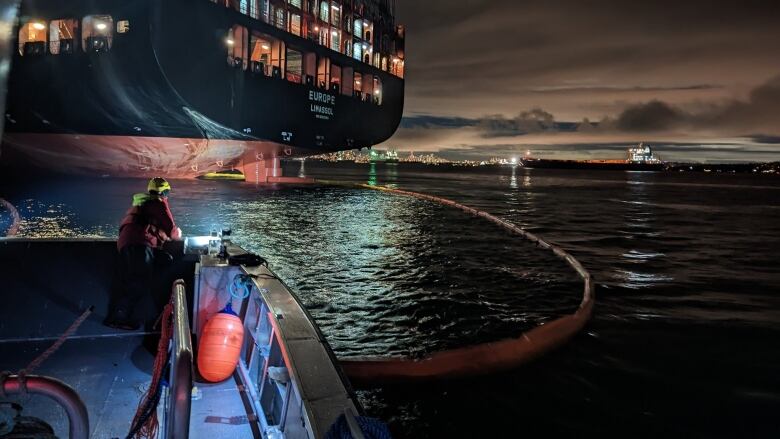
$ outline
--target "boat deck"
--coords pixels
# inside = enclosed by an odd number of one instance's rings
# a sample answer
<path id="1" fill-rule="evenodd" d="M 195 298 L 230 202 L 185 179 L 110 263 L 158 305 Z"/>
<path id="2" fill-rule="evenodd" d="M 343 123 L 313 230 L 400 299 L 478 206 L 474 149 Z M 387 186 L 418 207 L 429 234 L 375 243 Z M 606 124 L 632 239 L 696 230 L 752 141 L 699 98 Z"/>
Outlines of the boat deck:
<path id="1" fill-rule="evenodd" d="M 146 305 L 136 310 L 146 329 L 152 327 L 167 297 L 174 297 L 174 354 L 170 374 L 164 375 L 175 385 L 170 395 L 163 393 L 158 411 L 159 424 L 186 435 L 187 424 L 191 438 L 245 438 L 282 435 L 291 439 L 322 437 L 340 416 L 354 417 L 360 411 L 323 337 L 289 289 L 265 267 L 231 266 L 215 258 L 184 255 L 181 242 L 171 265 L 158 268 Z M 48 348 L 83 311 L 93 306 L 93 311 L 73 335 L 32 374 L 56 378 L 73 388 L 85 403 L 91 438 L 126 438 L 138 406 L 150 383 L 158 335 L 152 332 L 125 332 L 102 326 L 112 296 L 116 295 L 116 243 L 109 240 L 0 240 L 0 276 L 4 281 L 0 291 L 4 301 L 0 311 L 0 371 L 18 372 Z M 193 351 L 189 337 L 196 339 L 209 316 L 222 309 L 228 296 L 243 318 L 245 335 L 238 367 L 232 378 L 216 384 L 200 382 L 190 362 Z M 23 415 L 37 417 L 52 425 L 58 437 L 67 437 L 69 422 L 63 409 L 45 397 L 29 395 L 4 398 L 22 404 Z M 250 279 L 249 295 L 242 298 L 231 296 L 229 284 L 238 280 Z M 269 374 L 270 368 L 282 368 L 290 373 L 287 379 L 278 379 Z M 244 251 L 231 245 L 228 252 L 235 257 Z M 191 385 L 195 387 L 189 406 L 186 402 Z"/>
<path id="2" fill-rule="evenodd" d="M 90 416 L 90 438 L 124 438 L 127 434 L 138 404 L 149 385 L 154 357 L 145 346 L 154 345 L 154 336 L 141 333 L 128 333 L 118 335 L 70 339 L 37 370 L 34 374 L 53 376 L 72 386 L 82 396 Z M 192 403 L 190 426 L 190 437 L 197 438 L 248 438 L 254 435 L 235 379 L 229 379 L 221 383 L 196 383 L 198 390 Z M 53 427 L 58 437 L 68 437 L 68 419 L 63 409 L 44 396 L 32 395 L 25 398 L 14 397 L 7 400 L 24 404 L 24 414 L 42 418 Z M 52 340 L 0 342 L 0 370 L 18 371 L 52 344 Z"/>
<path id="3" fill-rule="evenodd" d="M 52 376 L 70 385 L 80 394 L 90 415 L 90 437 L 99 438 L 125 437 L 142 395 L 150 381 L 153 357 L 142 345 L 144 335 L 128 333 L 124 335 L 70 339 L 33 373 Z M 68 418 L 61 407 L 46 397 L 38 395 L 31 395 L 26 397 L 12 397 L 7 399 L 24 404 L 24 415 L 39 417 L 51 425 L 58 437 L 68 437 Z M 15 372 L 22 368 L 52 344 L 52 340 L 0 342 L 0 369 Z"/>
<path id="4" fill-rule="evenodd" d="M 242 399 L 239 385 L 234 377 L 219 383 L 195 383 L 197 390 L 195 398 L 192 402 L 190 421 L 190 437 L 197 438 L 213 438 L 217 439 L 226 438 L 245 438 L 260 437 L 260 432 L 255 428 L 256 424 L 249 419 L 246 407 Z"/>
<path id="5" fill-rule="evenodd" d="M 101 325 L 107 311 L 110 293 L 113 289 L 116 254 L 115 243 L 111 240 L 22 242 L 7 240 L 0 242 L 0 278 L 5 279 L 1 292 L 5 302 L 0 314 L 0 371 L 17 372 L 50 346 L 84 309 L 93 304 L 96 309 L 71 337 L 32 374 L 54 377 L 73 387 L 85 402 L 90 418 L 90 438 L 125 438 L 139 403 L 150 382 L 157 340 L 155 333 L 118 331 Z M 234 378 L 218 384 L 194 383 L 200 391 L 192 402 L 190 438 L 253 437 L 246 410 Z M 25 415 L 41 418 L 54 427 L 57 437 L 68 437 L 68 419 L 63 409 L 44 396 L 30 395 L 24 398 L 10 397 L 5 400 L 23 403 Z M 170 279 L 192 271 L 191 264 L 175 265 L 161 282 L 160 293 L 170 292 Z M 147 303 L 147 327 L 157 317 L 152 305 Z M 90 261 L 90 270 L 83 270 L 84 260 Z"/>

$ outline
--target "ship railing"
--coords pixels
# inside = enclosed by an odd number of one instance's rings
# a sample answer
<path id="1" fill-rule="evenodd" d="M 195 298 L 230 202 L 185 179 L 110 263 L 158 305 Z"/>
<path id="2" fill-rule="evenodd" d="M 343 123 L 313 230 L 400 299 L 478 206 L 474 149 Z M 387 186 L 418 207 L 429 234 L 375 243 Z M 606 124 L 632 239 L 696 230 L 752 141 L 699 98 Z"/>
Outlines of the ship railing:
<path id="1" fill-rule="evenodd" d="M 193 354 L 185 284 L 183 280 L 179 279 L 172 286 L 173 316 L 172 353 L 170 359 L 170 390 L 168 396 L 165 424 L 166 439 L 186 439 L 189 435 L 193 373 Z"/>

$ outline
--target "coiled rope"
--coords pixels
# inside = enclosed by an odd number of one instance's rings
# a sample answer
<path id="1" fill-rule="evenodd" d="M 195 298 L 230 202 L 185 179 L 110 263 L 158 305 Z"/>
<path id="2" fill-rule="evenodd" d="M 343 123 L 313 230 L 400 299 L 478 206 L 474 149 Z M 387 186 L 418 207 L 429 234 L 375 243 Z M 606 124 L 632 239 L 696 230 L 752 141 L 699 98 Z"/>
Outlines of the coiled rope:
<path id="1" fill-rule="evenodd" d="M 159 423 L 157 415 L 157 407 L 161 394 L 163 372 L 168 361 L 169 351 L 169 345 L 173 332 L 173 294 L 170 301 L 166 304 L 160 317 L 161 325 L 161 336 L 158 342 L 157 351 L 153 367 L 152 379 L 149 388 L 140 402 L 126 439 L 155 438 L 159 427 Z"/>
<path id="2" fill-rule="evenodd" d="M 433 353 L 421 359 L 401 357 L 369 358 L 341 358 L 340 363 L 345 372 L 353 382 L 373 383 L 385 381 L 407 381 L 462 377 L 479 375 L 516 368 L 562 345 L 582 329 L 591 317 L 595 299 L 593 277 L 571 254 L 556 245 L 550 243 L 530 232 L 490 214 L 445 198 L 410 191 L 370 185 L 357 185 L 357 187 L 416 198 L 455 208 L 475 216 L 483 218 L 514 234 L 518 235 L 544 249 L 549 250 L 569 264 L 582 279 L 584 284 L 582 300 L 574 313 L 563 316 L 522 333 L 518 337 Z"/>

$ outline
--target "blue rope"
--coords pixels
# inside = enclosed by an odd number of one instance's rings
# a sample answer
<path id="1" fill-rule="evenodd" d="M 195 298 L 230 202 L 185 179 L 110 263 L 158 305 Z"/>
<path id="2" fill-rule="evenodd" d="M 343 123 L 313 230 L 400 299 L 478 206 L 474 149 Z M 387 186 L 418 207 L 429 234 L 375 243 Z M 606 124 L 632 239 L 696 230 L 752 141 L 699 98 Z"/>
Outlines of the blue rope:
<path id="1" fill-rule="evenodd" d="M 251 278 L 247 276 L 241 274 L 237 274 L 233 279 L 232 283 L 229 286 L 229 291 L 232 297 L 239 299 L 244 299 L 250 296 L 251 288 Z M 239 296 L 238 292 L 239 287 L 243 289 L 243 293 Z"/>

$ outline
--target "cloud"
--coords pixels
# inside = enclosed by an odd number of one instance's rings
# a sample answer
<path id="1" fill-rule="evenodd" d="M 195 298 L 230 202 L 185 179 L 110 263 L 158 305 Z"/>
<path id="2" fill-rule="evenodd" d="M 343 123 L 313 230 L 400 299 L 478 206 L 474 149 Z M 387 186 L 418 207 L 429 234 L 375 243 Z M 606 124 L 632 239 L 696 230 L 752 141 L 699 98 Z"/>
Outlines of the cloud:
<path id="1" fill-rule="evenodd" d="M 664 86 L 591 86 L 565 85 L 530 87 L 529 90 L 535 93 L 573 93 L 582 92 L 586 93 L 601 92 L 645 92 L 649 93 L 656 92 L 679 91 L 688 91 L 709 90 L 722 89 L 723 85 L 703 84 L 694 84 L 696 85 Z"/>
<path id="2" fill-rule="evenodd" d="M 746 100 L 731 100 L 707 105 L 703 111 L 691 112 L 665 102 L 656 100 L 630 106 L 621 112 L 614 121 L 607 121 L 603 124 L 602 129 L 614 128 L 628 132 L 661 132 L 679 129 L 688 129 L 717 132 L 726 135 L 749 136 L 749 132 L 760 132 L 764 134 L 780 135 L 780 75 L 751 90 Z"/>
<path id="3" fill-rule="evenodd" d="M 457 128 L 474 125 L 478 122 L 472 119 L 457 117 L 450 117 L 426 115 L 418 115 L 416 116 L 403 118 L 401 123 L 400 128 L 404 129 L 425 128 Z"/>
<path id="4" fill-rule="evenodd" d="M 682 112 L 663 102 L 657 100 L 633 106 L 623 111 L 617 118 L 615 125 L 618 130 L 633 132 L 650 132 L 668 130 L 679 124 L 684 117 Z"/>
<path id="5" fill-rule="evenodd" d="M 551 112 L 538 108 L 520 112 L 513 116 L 498 114 L 472 118 L 450 116 L 416 115 L 405 118 L 397 134 L 379 148 L 422 151 L 441 151 L 454 157 L 483 158 L 494 155 L 521 154 L 528 149 L 535 150 L 537 154 L 564 157 L 597 157 L 608 158 L 621 157 L 615 151 L 625 149 L 627 145 L 646 141 L 663 149 L 665 156 L 679 160 L 726 159 L 739 160 L 780 160 L 780 76 L 754 88 L 741 100 L 733 99 L 693 105 L 675 105 L 659 100 L 629 104 L 615 117 L 609 117 L 593 122 L 586 118 L 578 122 L 559 121 Z"/>
<path id="6" fill-rule="evenodd" d="M 409 112 L 476 118 L 486 114 L 501 114 L 511 118 L 519 109 L 542 108 L 560 120 L 599 120 L 605 116 L 616 117 L 620 109 L 608 107 L 618 101 L 637 102 L 662 101 L 674 107 L 696 100 L 707 102 L 744 96 L 747 89 L 780 72 L 780 2 L 761 0 L 728 1 L 724 0 L 661 0 L 647 1 L 597 0 L 586 2 L 579 0 L 426 0 L 398 2 L 397 21 L 407 27 L 406 107 Z"/>
<path id="7" fill-rule="evenodd" d="M 771 144 L 776 144 L 780 145 L 780 136 L 774 136 L 762 134 L 755 134 L 749 137 L 756 143 Z"/>
<path id="8" fill-rule="evenodd" d="M 750 91 L 749 98 L 745 101 L 734 100 L 720 106 L 714 106 L 708 111 L 693 116 L 694 123 L 698 126 L 707 126 L 730 127 L 743 130 L 755 130 L 780 135 L 780 75 L 776 77 Z"/>
<path id="9" fill-rule="evenodd" d="M 508 119 L 501 115 L 488 116 L 480 119 L 476 127 L 484 132 L 484 136 L 489 137 L 499 137 L 512 136 L 549 131 L 557 129 L 554 116 L 550 113 L 539 108 L 535 108 L 531 110 L 522 112 L 514 118 Z"/>

